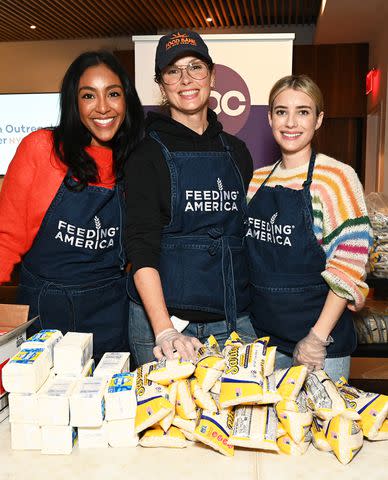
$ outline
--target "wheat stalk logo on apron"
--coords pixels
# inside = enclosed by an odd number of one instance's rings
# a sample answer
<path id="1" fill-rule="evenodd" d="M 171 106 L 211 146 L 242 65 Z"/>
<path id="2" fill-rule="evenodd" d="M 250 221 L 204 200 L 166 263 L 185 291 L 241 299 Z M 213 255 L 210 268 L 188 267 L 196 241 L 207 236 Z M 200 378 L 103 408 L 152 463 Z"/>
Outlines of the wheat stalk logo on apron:
<path id="1" fill-rule="evenodd" d="M 274 224 L 278 215 L 278 212 L 277 212 L 271 217 L 270 221 L 272 232 L 273 239 L 275 237 L 274 226 Z"/>
<path id="2" fill-rule="evenodd" d="M 99 248 L 98 247 L 99 239 L 99 232 L 101 228 L 101 223 L 100 219 L 96 216 L 94 216 L 94 221 L 96 228 L 96 240 L 95 249 Z"/>

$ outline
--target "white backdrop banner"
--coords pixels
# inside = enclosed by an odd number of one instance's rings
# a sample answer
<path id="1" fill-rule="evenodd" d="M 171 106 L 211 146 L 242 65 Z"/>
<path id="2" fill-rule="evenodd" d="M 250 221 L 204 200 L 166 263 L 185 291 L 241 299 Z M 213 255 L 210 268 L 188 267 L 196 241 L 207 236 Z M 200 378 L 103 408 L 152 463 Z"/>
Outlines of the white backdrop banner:
<path id="1" fill-rule="evenodd" d="M 237 136 L 245 141 L 253 157 L 255 168 L 274 162 L 279 152 L 273 140 L 267 119 L 268 106 L 268 95 L 273 84 L 282 77 L 292 73 L 292 53 L 294 34 L 287 34 L 225 34 L 201 35 L 209 49 L 209 53 L 216 65 L 216 82 L 210 98 L 210 107 L 216 112 L 226 131 Z M 160 36 L 134 36 L 135 50 L 135 79 L 137 91 L 146 110 L 155 109 L 160 105 L 161 99 L 159 88 L 154 81 L 154 62 L 156 47 Z"/>

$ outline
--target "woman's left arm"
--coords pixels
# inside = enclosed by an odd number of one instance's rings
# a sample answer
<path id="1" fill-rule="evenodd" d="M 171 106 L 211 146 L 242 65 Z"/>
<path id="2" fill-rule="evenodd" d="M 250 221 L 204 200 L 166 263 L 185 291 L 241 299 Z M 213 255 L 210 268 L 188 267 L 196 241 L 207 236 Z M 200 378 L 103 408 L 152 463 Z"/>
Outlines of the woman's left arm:
<path id="1" fill-rule="evenodd" d="M 320 206 L 314 205 L 314 210 L 322 210 L 322 246 L 327 256 L 326 267 L 322 274 L 330 289 L 323 308 L 314 326 L 306 337 L 297 344 L 294 351 L 294 364 L 305 364 L 311 369 L 323 367 L 326 354 L 326 348 L 331 342 L 330 334 L 347 306 L 352 311 L 362 308 L 368 291 L 368 287 L 364 280 L 366 273 L 365 268 L 372 239 L 372 233 L 364 199 L 363 189 L 353 169 L 338 162 L 338 168 L 336 173 L 334 168 L 330 169 L 330 182 L 325 183 L 324 169 L 320 177 L 322 182 L 317 189 Z"/>
<path id="2" fill-rule="evenodd" d="M 309 371 L 323 368 L 326 356 L 326 348 L 332 341 L 330 334 L 334 328 L 346 307 L 347 303 L 346 299 L 340 297 L 330 290 L 328 294 L 323 308 L 317 321 L 306 337 L 299 341 L 296 346 L 293 353 L 293 360 L 295 365 L 306 365 Z"/>

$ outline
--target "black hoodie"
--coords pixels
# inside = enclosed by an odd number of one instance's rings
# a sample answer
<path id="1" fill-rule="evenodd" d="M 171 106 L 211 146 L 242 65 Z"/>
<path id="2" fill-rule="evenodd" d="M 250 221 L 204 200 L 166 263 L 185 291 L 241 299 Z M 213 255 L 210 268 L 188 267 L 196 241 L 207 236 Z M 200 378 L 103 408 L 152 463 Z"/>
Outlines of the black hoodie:
<path id="1" fill-rule="evenodd" d="M 152 267 L 158 269 L 159 264 L 161 233 L 162 229 L 170 220 L 170 176 L 168 167 L 163 155 L 160 144 L 147 135 L 131 156 L 125 167 L 126 212 L 125 245 L 126 254 L 134 272 L 143 267 Z M 170 151 L 223 151 L 223 146 L 219 136 L 223 129 L 214 112 L 209 109 L 208 114 L 209 125 L 202 135 L 198 134 L 189 128 L 167 116 L 160 113 L 150 112 L 146 120 L 146 133 L 156 131 L 162 141 Z M 244 142 L 233 136 L 224 132 L 228 143 L 232 150 L 232 156 L 241 173 L 246 190 L 253 174 L 253 164 L 251 156 Z"/>

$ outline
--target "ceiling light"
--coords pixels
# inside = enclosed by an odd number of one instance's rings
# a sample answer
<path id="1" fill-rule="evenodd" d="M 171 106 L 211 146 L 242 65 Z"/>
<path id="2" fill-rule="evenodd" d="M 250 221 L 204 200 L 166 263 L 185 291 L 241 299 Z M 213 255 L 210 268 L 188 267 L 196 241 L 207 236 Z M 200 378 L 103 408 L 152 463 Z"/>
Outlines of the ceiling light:
<path id="1" fill-rule="evenodd" d="M 36 25 L 31 25 L 30 28 L 31 29 L 33 30 L 37 28 Z"/>
<path id="2" fill-rule="evenodd" d="M 207 17 L 206 20 L 208 22 L 213 22 L 213 19 L 211 17 Z"/>

